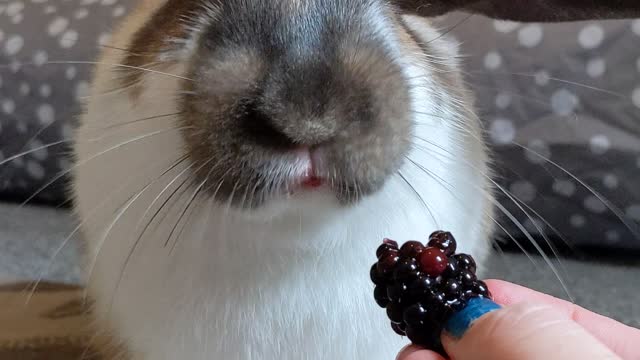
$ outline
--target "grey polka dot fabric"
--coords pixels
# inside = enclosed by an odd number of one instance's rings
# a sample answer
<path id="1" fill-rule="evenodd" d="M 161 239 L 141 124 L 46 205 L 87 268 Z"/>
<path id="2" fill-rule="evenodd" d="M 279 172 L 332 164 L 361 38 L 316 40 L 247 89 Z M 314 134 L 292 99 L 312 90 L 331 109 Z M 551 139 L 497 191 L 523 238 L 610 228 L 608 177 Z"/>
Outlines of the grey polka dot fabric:
<path id="1" fill-rule="evenodd" d="M 522 239 L 522 228 L 536 236 L 543 232 L 558 241 L 558 232 L 571 245 L 640 249 L 640 242 L 629 228 L 635 229 L 640 221 L 640 187 L 635 185 L 640 177 L 640 20 L 565 23 L 561 24 L 523 24 L 492 20 L 476 15 L 449 32 L 461 42 L 465 75 L 478 97 L 478 111 L 485 124 L 487 138 L 494 150 L 502 203 L 518 222 L 518 226 L 501 215 L 499 222 L 517 238 Z M 69 138 L 78 109 L 77 100 L 87 94 L 90 66 L 73 62 L 95 60 L 99 45 L 108 39 L 111 26 L 131 9 L 135 0 L 0 0 L 0 165 L 0 197 L 22 202 L 48 183 L 54 183 L 34 197 L 33 202 L 59 203 L 67 199 L 63 186 L 67 177 L 58 175 L 69 167 L 67 144 L 49 145 Z M 438 22 L 445 29 L 465 15 L 454 14 Z M 27 155 L 8 161 L 18 154 L 29 151 Z"/>
<path id="2" fill-rule="evenodd" d="M 450 33 L 461 42 L 467 79 L 477 95 L 480 115 L 484 122 L 488 140 L 494 149 L 501 202 L 523 227 L 540 240 L 541 232 L 559 244 L 562 238 L 571 246 L 607 247 L 640 250 L 639 226 L 640 222 L 640 123 L 640 19 L 621 21 L 592 21 L 558 24 L 525 24 L 492 20 L 475 15 Z M 514 236 L 522 238 L 522 229 L 502 214 L 499 222 Z M 455 24 L 463 15 L 455 15 L 443 24 Z"/>
<path id="3" fill-rule="evenodd" d="M 70 138 L 75 118 L 79 111 L 77 100 L 86 95 L 89 85 L 90 65 L 75 62 L 94 61 L 101 42 L 107 41 L 112 24 L 129 9 L 133 1 L 105 0 L 0 0 L 0 193 L 3 199 L 24 201 L 45 185 L 54 182 L 39 192 L 33 200 L 37 202 L 59 203 L 65 198 L 64 181 L 68 178 L 58 175 L 70 167 L 67 157 L 68 144 L 61 141 Z M 9 162 L 12 157 L 25 152 L 29 153 Z"/>

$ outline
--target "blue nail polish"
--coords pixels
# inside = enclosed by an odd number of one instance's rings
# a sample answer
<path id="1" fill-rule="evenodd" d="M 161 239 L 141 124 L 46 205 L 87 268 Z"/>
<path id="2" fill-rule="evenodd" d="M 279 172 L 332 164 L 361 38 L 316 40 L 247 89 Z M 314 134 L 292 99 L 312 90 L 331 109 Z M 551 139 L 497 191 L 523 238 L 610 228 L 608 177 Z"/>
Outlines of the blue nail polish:
<path id="1" fill-rule="evenodd" d="M 461 311 L 456 313 L 446 322 L 445 329 L 451 336 L 457 339 L 461 338 L 467 330 L 468 330 L 475 320 L 490 312 L 500 309 L 500 305 L 486 298 L 474 298 L 469 300 L 466 307 Z"/>

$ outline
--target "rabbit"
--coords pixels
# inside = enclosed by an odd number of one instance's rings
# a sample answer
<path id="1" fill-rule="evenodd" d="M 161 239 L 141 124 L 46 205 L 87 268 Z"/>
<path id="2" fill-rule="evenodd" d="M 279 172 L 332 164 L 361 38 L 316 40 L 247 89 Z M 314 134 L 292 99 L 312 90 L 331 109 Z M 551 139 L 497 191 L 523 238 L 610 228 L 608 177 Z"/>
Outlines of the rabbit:
<path id="1" fill-rule="evenodd" d="M 138 360 L 184 359 L 189 360 L 231 359 L 308 360 L 330 359 L 391 360 L 409 341 L 392 332 L 384 310 L 375 303 L 369 269 L 375 261 L 375 250 L 384 238 L 425 240 L 431 232 L 440 229 L 451 231 L 459 242 L 459 251 L 472 254 L 482 269 L 493 229 L 494 198 L 489 154 L 471 96 L 463 81 L 455 39 L 434 29 L 429 20 L 382 0 L 142 0 L 117 28 L 97 64 L 89 96 L 74 136 L 73 198 L 85 242 L 86 281 L 97 333 L 106 336 L 114 358 Z"/>

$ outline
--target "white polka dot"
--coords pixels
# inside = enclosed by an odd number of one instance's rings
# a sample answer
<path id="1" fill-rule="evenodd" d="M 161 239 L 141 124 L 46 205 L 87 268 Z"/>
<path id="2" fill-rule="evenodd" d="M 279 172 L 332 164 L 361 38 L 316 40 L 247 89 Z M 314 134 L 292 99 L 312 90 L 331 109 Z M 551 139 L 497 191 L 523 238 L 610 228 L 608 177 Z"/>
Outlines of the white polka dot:
<path id="1" fill-rule="evenodd" d="M 86 18 L 89 14 L 89 12 L 86 8 L 82 8 L 75 11 L 74 16 L 77 19 L 82 19 Z"/>
<path id="2" fill-rule="evenodd" d="M 526 230 L 527 230 L 532 234 L 541 234 L 545 233 L 546 224 L 541 220 L 539 219 L 532 219 L 526 218 L 528 219 L 524 220 L 523 224 Z"/>
<path id="3" fill-rule="evenodd" d="M 535 139 L 530 141 L 525 152 L 525 156 L 531 163 L 538 164 L 542 164 L 547 162 L 547 161 L 551 156 L 551 152 L 549 146 L 543 140 Z"/>
<path id="4" fill-rule="evenodd" d="M 7 55 L 12 56 L 17 54 L 23 48 L 24 44 L 24 40 L 21 36 L 17 35 L 11 35 L 7 40 L 5 44 L 5 51 Z"/>
<path id="5" fill-rule="evenodd" d="M 508 33 L 516 29 L 520 26 L 520 24 L 516 22 L 510 21 L 494 20 L 496 21 L 493 21 L 493 25 L 496 31 L 503 33 Z"/>
<path id="6" fill-rule="evenodd" d="M 583 216 L 578 214 L 575 214 L 570 217 L 570 222 L 573 227 L 579 228 L 585 225 L 586 221 L 584 217 Z"/>
<path id="7" fill-rule="evenodd" d="M 628 217 L 636 221 L 640 221 L 640 205 L 635 204 L 637 205 L 632 205 L 628 207 L 627 206 L 626 213 L 627 217 Z"/>
<path id="8" fill-rule="evenodd" d="M 120 6 L 115 7 L 113 11 L 113 16 L 115 17 L 119 17 L 125 14 L 126 10 L 125 7 L 120 5 Z"/>
<path id="9" fill-rule="evenodd" d="M 11 22 L 14 24 L 19 24 L 23 21 L 24 17 L 24 15 L 22 14 L 17 14 L 11 18 Z"/>
<path id="10" fill-rule="evenodd" d="M 57 8 L 55 6 L 51 5 L 47 6 L 46 6 L 44 11 L 46 15 L 47 14 L 51 14 L 56 12 L 57 10 Z"/>
<path id="11" fill-rule="evenodd" d="M 46 98 L 50 96 L 52 92 L 52 89 L 50 85 L 48 84 L 42 84 L 39 89 L 40 93 L 41 96 Z"/>
<path id="12" fill-rule="evenodd" d="M 66 158 L 62 158 L 58 160 L 58 167 L 62 170 L 66 170 L 70 169 L 72 165 L 70 161 Z"/>
<path id="13" fill-rule="evenodd" d="M 98 45 L 108 45 L 111 37 L 111 34 L 109 33 L 102 33 L 98 38 Z"/>
<path id="14" fill-rule="evenodd" d="M 613 230 L 607 230 L 605 234 L 605 238 L 608 244 L 615 244 L 620 242 L 620 235 L 617 231 Z"/>
<path id="15" fill-rule="evenodd" d="M 593 49 L 599 46 L 602 42 L 604 38 L 604 32 L 601 26 L 593 24 L 584 27 L 580 32 L 578 37 L 578 41 L 581 46 L 586 49 Z"/>
<path id="16" fill-rule="evenodd" d="M 23 83 L 20 84 L 19 91 L 21 95 L 25 96 L 29 95 L 30 91 L 30 87 L 28 83 L 23 82 Z"/>
<path id="17" fill-rule="evenodd" d="M 579 100 L 576 95 L 566 89 L 559 89 L 552 94 L 551 101 L 551 107 L 553 111 L 556 115 L 563 116 L 567 116 L 573 113 L 578 105 L 579 104 Z"/>
<path id="18" fill-rule="evenodd" d="M 77 73 L 77 69 L 73 66 L 71 66 L 67 68 L 65 72 L 65 76 L 68 80 L 72 80 L 76 77 Z"/>
<path id="19" fill-rule="evenodd" d="M 25 162 L 24 161 L 24 157 L 18 157 L 12 161 L 12 165 L 15 167 L 21 168 L 24 167 Z M 26 130 L 21 131 L 21 127 L 22 129 L 24 127 L 24 123 L 19 123 L 17 129 L 19 132 L 23 132 L 23 134 Z"/>
<path id="20" fill-rule="evenodd" d="M 81 81 L 76 85 L 76 89 L 75 93 L 76 99 L 81 99 L 85 98 L 89 96 L 90 86 L 86 81 Z"/>
<path id="21" fill-rule="evenodd" d="M 28 126 L 26 122 L 21 121 L 16 124 L 15 127 L 18 132 L 18 133 L 23 134 L 27 133 L 28 129 Z"/>
<path id="22" fill-rule="evenodd" d="M 594 78 L 599 77 L 603 75 L 606 69 L 606 64 L 604 59 L 600 58 L 596 58 L 589 61 L 586 66 L 586 71 L 588 75 Z"/>
<path id="23" fill-rule="evenodd" d="M 541 26 L 537 24 L 531 24 L 525 26 L 518 31 L 518 37 L 519 43 L 525 47 L 531 48 L 536 46 L 540 44 L 542 40 L 543 36 L 543 31 Z"/>
<path id="24" fill-rule="evenodd" d="M 18 73 L 22 67 L 22 63 L 16 59 L 15 59 L 10 63 L 9 68 L 13 73 Z"/>
<path id="25" fill-rule="evenodd" d="M 47 52 L 43 50 L 40 50 L 35 53 L 33 57 L 33 61 L 34 65 L 39 66 L 41 66 L 45 64 L 48 60 L 48 56 Z"/>
<path id="26" fill-rule="evenodd" d="M 71 125 L 66 123 L 61 127 L 61 135 L 63 139 L 68 139 L 72 138 L 73 134 L 73 129 Z"/>
<path id="27" fill-rule="evenodd" d="M 39 180 L 44 178 L 45 172 L 44 168 L 37 162 L 31 160 L 27 162 L 27 164 L 26 169 L 28 174 L 33 178 Z"/>
<path id="28" fill-rule="evenodd" d="M 639 87 L 635 89 L 634 90 L 632 94 L 632 100 L 635 106 L 639 108 L 640 108 L 640 87 Z"/>
<path id="29" fill-rule="evenodd" d="M 9 99 L 4 99 L 0 104 L 1 104 L 2 110 L 5 114 L 12 114 L 15 110 L 15 103 L 13 100 Z"/>
<path id="30" fill-rule="evenodd" d="M 640 36 L 640 19 L 639 19 L 632 21 L 632 30 L 636 35 Z"/>
<path id="31" fill-rule="evenodd" d="M 502 63 L 502 58 L 499 53 L 495 52 L 496 51 L 492 51 L 488 53 L 487 53 L 484 59 L 484 66 L 488 69 L 494 70 L 495 69 L 499 68 Z"/>
<path id="32" fill-rule="evenodd" d="M 548 72 L 544 70 L 539 70 L 541 71 L 536 72 L 534 76 L 534 80 L 538 86 L 545 86 L 549 83 L 550 79 L 550 76 Z"/>
<path id="33" fill-rule="evenodd" d="M 599 199 L 595 196 L 591 195 L 591 196 L 586 197 L 583 202 L 584 207 L 588 210 L 594 213 L 600 214 L 606 211 L 607 209 L 606 205 Z"/>
<path id="34" fill-rule="evenodd" d="M 55 121 L 55 111 L 53 107 L 51 105 L 47 104 L 43 104 L 38 107 L 36 111 L 37 117 L 39 121 L 42 125 L 48 125 Z"/>
<path id="35" fill-rule="evenodd" d="M 67 28 L 69 24 L 69 20 L 63 17 L 57 17 L 49 24 L 48 29 L 48 34 L 52 36 L 56 36 L 64 32 Z"/>
<path id="36" fill-rule="evenodd" d="M 77 31 L 71 29 L 64 32 L 59 41 L 60 46 L 63 48 L 71 48 L 77 43 L 79 35 Z"/>
<path id="37" fill-rule="evenodd" d="M 525 181 L 517 181 L 510 185 L 510 191 L 515 197 L 521 201 L 526 202 L 530 202 L 535 199 L 536 195 L 536 189 L 534 185 L 529 182 Z"/>
<path id="38" fill-rule="evenodd" d="M 575 183 L 570 180 L 564 180 L 556 179 L 553 184 L 552 187 L 554 192 L 566 197 L 570 197 L 574 194 L 576 190 L 576 186 Z"/>
<path id="39" fill-rule="evenodd" d="M 515 138 L 516 130 L 512 122 L 508 119 L 498 118 L 493 121 L 490 126 L 489 133 L 493 143 L 501 145 L 508 144 L 512 142 Z"/>
<path id="40" fill-rule="evenodd" d="M 510 105 L 512 101 L 511 95 L 506 93 L 499 93 L 496 97 L 495 102 L 496 106 L 501 109 L 505 109 L 510 106 Z"/>
<path id="41" fill-rule="evenodd" d="M 603 182 L 604 186 L 610 189 L 614 189 L 618 187 L 619 183 L 618 177 L 614 174 L 606 174 L 603 178 Z"/>
<path id="42" fill-rule="evenodd" d="M 6 7 L 6 15 L 11 17 L 17 15 L 23 11 L 24 7 L 24 3 L 21 1 L 15 1 L 11 3 Z"/>
<path id="43" fill-rule="evenodd" d="M 37 139 L 33 139 L 35 140 L 31 141 L 30 148 L 31 150 L 35 149 L 39 149 L 38 150 L 31 152 L 30 155 L 36 159 L 41 161 L 45 160 L 48 156 L 48 152 L 47 148 L 42 148 L 44 144 L 39 140 Z"/>
<path id="44" fill-rule="evenodd" d="M 610 148 L 611 144 L 609 138 L 604 135 L 594 135 L 590 140 L 590 148 L 593 153 L 597 155 L 601 155 L 607 152 Z"/>

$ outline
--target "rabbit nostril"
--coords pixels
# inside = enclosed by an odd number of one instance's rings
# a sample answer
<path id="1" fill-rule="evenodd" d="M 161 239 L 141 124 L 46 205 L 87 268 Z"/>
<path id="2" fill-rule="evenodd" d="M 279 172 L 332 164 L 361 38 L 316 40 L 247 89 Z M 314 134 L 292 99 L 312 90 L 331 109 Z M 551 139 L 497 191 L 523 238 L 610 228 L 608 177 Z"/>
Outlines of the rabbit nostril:
<path id="1" fill-rule="evenodd" d="M 271 118 L 257 107 L 255 103 L 249 103 L 242 106 L 238 115 L 243 132 L 254 142 L 260 145 L 276 148 L 285 149 L 290 149 L 296 146 L 295 142 L 288 137 L 282 132 L 275 127 Z"/>

